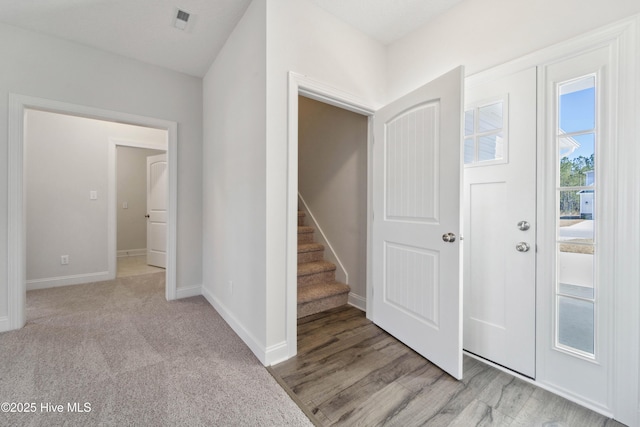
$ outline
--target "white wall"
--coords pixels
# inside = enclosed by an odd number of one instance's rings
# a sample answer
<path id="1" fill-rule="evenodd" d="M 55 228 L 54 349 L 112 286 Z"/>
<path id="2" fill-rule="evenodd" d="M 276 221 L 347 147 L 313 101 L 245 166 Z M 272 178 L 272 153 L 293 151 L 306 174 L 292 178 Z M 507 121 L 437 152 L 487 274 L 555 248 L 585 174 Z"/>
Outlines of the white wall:
<path id="1" fill-rule="evenodd" d="M 7 242 L 7 147 L 8 93 L 14 93 L 178 122 L 178 165 L 177 284 L 178 288 L 200 285 L 202 268 L 201 245 L 202 210 L 201 206 L 202 172 L 201 154 L 202 140 L 202 83 L 200 79 L 170 71 L 84 46 L 5 25 L 0 25 L 0 56 L 2 60 L 0 77 L 0 117 L 0 186 L 0 242 Z M 0 279 L 0 319 L 7 315 L 7 281 Z M 7 278 L 7 246 L 3 244 L 0 248 L 0 278 Z"/>
<path id="2" fill-rule="evenodd" d="M 300 193 L 331 244 L 347 272 L 352 294 L 366 300 L 367 211 L 368 117 L 341 109 L 324 103 L 300 96 L 298 107 L 299 116 L 298 135 L 299 148 L 298 155 L 298 181 Z M 325 248 L 325 255 L 329 249 Z"/>
<path id="3" fill-rule="evenodd" d="M 426 25 L 388 46 L 388 101 L 396 99 L 459 65 L 465 65 L 467 76 L 535 51 L 636 13 L 640 12 L 640 3 L 636 0 L 617 0 L 613 2 L 605 0 L 538 0 L 529 2 L 508 0 L 468 0 L 462 2 L 434 19 Z"/>
<path id="4" fill-rule="evenodd" d="M 34 282 L 41 288 L 67 283 L 59 279 L 68 276 L 82 276 L 76 283 L 104 280 L 108 269 L 108 247 L 107 210 L 108 178 L 107 152 L 110 137 L 114 138 L 162 143 L 166 142 L 166 131 L 27 109 L 26 115 L 24 140 L 26 160 L 25 177 L 26 196 L 27 260 L 26 283 Z M 69 255 L 69 265 L 60 265 L 60 255 Z M 97 200 L 89 200 L 90 191 L 97 191 Z"/>
<path id="5" fill-rule="evenodd" d="M 304 73 L 375 103 L 383 101 L 385 84 L 385 48 L 305 0 L 254 0 L 228 40 L 204 79 L 203 219 L 203 291 L 263 362 L 268 362 L 268 352 L 286 345 L 285 304 L 286 276 L 287 160 L 287 77 L 290 70 Z M 228 285 L 233 280 L 233 291 Z"/>
<path id="6" fill-rule="evenodd" d="M 293 0 L 270 0 L 267 4 L 267 77 L 266 201 L 267 286 L 267 345 L 278 345 L 286 342 L 286 261 L 287 207 L 287 72 L 294 71 L 356 96 L 371 105 L 379 105 L 385 100 L 386 74 L 386 51 L 383 45 L 351 27 L 307 1 Z"/>
<path id="7" fill-rule="evenodd" d="M 146 200 L 147 194 L 147 179 L 146 168 L 147 157 L 164 153 L 165 151 L 154 150 L 123 146 L 117 146 L 117 250 L 119 254 L 123 252 L 147 248 L 147 220 L 145 216 L 147 212 Z M 166 142 L 166 131 L 161 131 L 160 137 Z M 139 138 L 126 137 L 122 139 L 139 141 Z M 123 207 L 125 202 L 128 208 Z"/>
<path id="8" fill-rule="evenodd" d="M 204 143 L 202 160 L 203 164 L 203 293 L 258 356 L 265 353 L 265 314 L 266 310 L 265 261 L 267 251 L 265 221 L 265 179 L 266 87 L 265 0 L 255 0 L 248 8 L 204 78 Z M 228 281 L 233 283 L 232 290 Z"/>

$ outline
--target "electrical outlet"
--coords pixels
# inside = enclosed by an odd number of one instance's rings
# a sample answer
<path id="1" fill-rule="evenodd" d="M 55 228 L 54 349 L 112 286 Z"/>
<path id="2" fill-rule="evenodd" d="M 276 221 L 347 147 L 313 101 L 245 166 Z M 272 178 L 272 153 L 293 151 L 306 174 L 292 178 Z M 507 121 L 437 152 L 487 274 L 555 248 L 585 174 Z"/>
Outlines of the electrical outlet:
<path id="1" fill-rule="evenodd" d="M 60 261 L 61 265 L 68 265 L 69 263 L 69 255 L 61 255 L 61 257 Z"/>

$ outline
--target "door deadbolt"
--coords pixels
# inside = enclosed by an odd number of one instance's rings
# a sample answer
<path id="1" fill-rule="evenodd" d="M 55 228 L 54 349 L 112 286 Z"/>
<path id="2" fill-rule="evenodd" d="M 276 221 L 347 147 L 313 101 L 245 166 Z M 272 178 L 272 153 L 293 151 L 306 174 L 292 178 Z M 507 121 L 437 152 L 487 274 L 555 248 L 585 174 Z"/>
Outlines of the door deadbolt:
<path id="1" fill-rule="evenodd" d="M 525 231 L 529 229 L 530 229 L 530 224 L 526 221 L 521 221 L 517 223 L 518 230 Z"/>
<path id="2" fill-rule="evenodd" d="M 456 240 L 456 237 L 454 233 L 448 232 L 450 233 L 447 233 L 443 234 L 442 238 L 444 242 L 452 243 L 453 242 Z"/>

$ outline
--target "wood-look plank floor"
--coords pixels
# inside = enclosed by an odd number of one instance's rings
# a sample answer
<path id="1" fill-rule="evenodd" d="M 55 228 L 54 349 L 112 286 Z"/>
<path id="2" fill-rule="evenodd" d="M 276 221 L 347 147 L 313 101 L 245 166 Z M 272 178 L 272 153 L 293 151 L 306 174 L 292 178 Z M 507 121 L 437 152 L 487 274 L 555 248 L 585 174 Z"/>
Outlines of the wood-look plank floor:
<path id="1" fill-rule="evenodd" d="M 345 306 L 298 320 L 298 355 L 269 369 L 272 373 L 316 425 L 323 426 L 341 425 L 346 426 L 549 426 L 621 426 L 623 425 L 469 357 L 464 358 L 464 379 L 457 381 L 366 319 L 364 313 L 350 306 Z"/>

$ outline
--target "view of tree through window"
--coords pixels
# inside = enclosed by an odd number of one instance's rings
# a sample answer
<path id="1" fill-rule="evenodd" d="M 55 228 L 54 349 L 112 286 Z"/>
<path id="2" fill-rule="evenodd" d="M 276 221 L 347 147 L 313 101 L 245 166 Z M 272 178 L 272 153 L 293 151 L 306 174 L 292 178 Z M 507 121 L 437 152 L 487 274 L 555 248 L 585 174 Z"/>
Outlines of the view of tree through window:
<path id="1" fill-rule="evenodd" d="M 596 202 L 595 182 L 596 164 L 596 79 L 594 75 L 590 75 L 558 84 L 558 105 L 556 145 L 558 151 L 557 212 L 558 217 L 557 230 L 556 337 L 557 344 L 562 348 L 577 352 L 582 355 L 593 356 L 595 352 L 595 315 L 596 287 L 594 270 Z"/>

